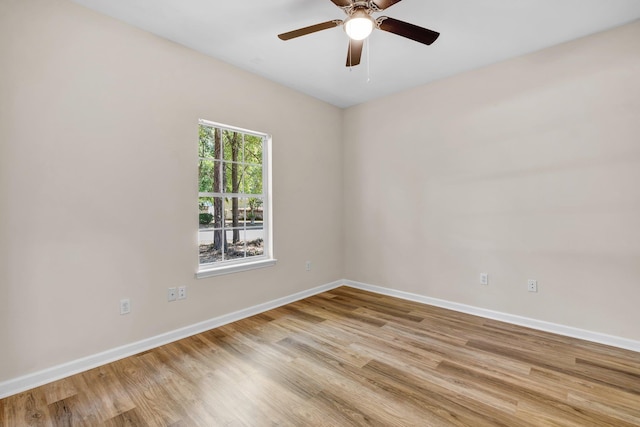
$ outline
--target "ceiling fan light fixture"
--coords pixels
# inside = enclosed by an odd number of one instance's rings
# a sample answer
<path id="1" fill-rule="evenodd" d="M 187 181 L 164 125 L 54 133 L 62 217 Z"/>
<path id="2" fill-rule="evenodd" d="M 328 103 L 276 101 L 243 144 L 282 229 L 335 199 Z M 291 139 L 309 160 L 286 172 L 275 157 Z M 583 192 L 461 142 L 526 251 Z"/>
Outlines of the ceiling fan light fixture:
<path id="1" fill-rule="evenodd" d="M 345 21 L 344 26 L 345 31 L 352 40 L 364 40 L 370 35 L 374 28 L 375 24 L 372 18 L 366 11 L 361 9 L 356 11 Z"/>
<path id="2" fill-rule="evenodd" d="M 438 32 L 406 22 L 383 16 L 373 19 L 373 15 L 396 4 L 402 0 L 330 0 L 348 16 L 345 20 L 335 19 L 277 35 L 282 40 L 288 40 L 336 27 L 341 26 L 349 38 L 346 66 L 351 67 L 360 64 L 364 42 L 374 30 L 379 30 L 397 35 L 426 45 L 432 45 L 440 35 Z"/>

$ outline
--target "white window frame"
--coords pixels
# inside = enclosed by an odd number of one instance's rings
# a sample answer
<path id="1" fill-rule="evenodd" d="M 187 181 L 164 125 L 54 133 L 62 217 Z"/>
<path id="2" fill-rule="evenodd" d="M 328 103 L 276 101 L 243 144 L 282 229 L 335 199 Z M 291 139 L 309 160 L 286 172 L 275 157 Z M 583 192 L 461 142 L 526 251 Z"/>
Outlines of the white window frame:
<path id="1" fill-rule="evenodd" d="M 198 200 L 202 197 L 211 197 L 256 196 L 262 198 L 264 243 L 263 254 L 247 258 L 219 261 L 201 265 L 198 257 L 198 269 L 196 273 L 196 278 L 203 278 L 233 273 L 267 267 L 275 265 L 277 261 L 273 255 L 272 198 L 271 173 L 272 169 L 271 156 L 272 139 L 270 134 L 240 128 L 206 120 L 200 118 L 198 125 L 210 127 L 259 137 L 263 140 L 262 155 L 262 194 L 230 193 L 216 193 L 200 192 L 198 187 Z M 197 237 L 198 244 L 199 248 L 199 237 Z"/>

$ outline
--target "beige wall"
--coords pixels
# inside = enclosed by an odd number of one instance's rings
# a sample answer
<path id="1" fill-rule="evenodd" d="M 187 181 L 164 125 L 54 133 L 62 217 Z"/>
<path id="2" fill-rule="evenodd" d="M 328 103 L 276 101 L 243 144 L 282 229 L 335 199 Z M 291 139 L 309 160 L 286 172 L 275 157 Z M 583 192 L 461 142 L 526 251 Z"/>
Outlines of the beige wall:
<path id="1" fill-rule="evenodd" d="M 63 0 L 3 0 L 0 4 L 0 336 L 0 382 L 6 380 L 327 283 L 344 277 L 340 210 L 325 208 L 342 204 L 341 113 L 339 109 Z M 273 134 L 274 244 L 278 264 L 271 268 L 195 281 L 197 262 L 197 125 L 199 117 Z M 188 284 L 188 299 L 169 304 L 166 300 L 166 288 Z M 119 316 L 119 299 L 131 297 L 132 314 Z M 305 260 L 313 261 L 313 270 L 305 272 Z"/>
<path id="2" fill-rule="evenodd" d="M 346 277 L 353 280 L 640 341 L 640 160 L 640 22 L 465 74 L 347 110 L 344 117 L 345 167 L 345 217 Z M 526 280 L 538 279 L 539 293 L 526 292 Z M 490 286 L 479 285 L 479 273 L 489 272 Z"/>

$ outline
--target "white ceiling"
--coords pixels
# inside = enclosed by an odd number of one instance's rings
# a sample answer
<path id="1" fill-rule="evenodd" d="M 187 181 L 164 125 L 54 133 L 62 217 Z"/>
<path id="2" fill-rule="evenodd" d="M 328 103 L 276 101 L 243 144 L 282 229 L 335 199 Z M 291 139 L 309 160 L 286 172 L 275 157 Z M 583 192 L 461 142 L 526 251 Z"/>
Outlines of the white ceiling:
<path id="1" fill-rule="evenodd" d="M 428 46 L 382 31 L 374 31 L 364 49 L 361 65 L 350 69 L 345 67 L 348 39 L 341 26 L 284 42 L 278 39 L 276 34 L 334 19 L 344 19 L 344 13 L 329 0 L 72 0 L 75 2 L 201 52 L 340 107 L 347 107 L 462 72 L 514 57 L 640 19 L 640 0 L 404 0 L 373 17 L 385 15 L 440 32 L 441 36 L 433 45 Z"/>

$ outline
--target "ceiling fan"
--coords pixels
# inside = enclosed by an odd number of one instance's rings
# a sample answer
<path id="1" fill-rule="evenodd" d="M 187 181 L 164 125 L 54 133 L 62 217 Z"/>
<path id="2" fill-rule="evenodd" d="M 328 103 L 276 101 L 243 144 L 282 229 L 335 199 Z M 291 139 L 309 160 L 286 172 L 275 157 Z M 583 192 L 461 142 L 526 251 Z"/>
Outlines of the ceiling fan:
<path id="1" fill-rule="evenodd" d="M 349 45 L 346 66 L 348 67 L 360 64 L 364 41 L 375 28 L 398 35 L 430 46 L 438 38 L 440 33 L 421 27 L 385 16 L 373 18 L 372 13 L 380 12 L 402 0 L 330 0 L 345 12 L 348 17 L 344 20 L 336 19 L 284 33 L 277 35 L 282 40 L 288 40 L 316 32 L 336 27 L 342 25 L 349 38 Z"/>

